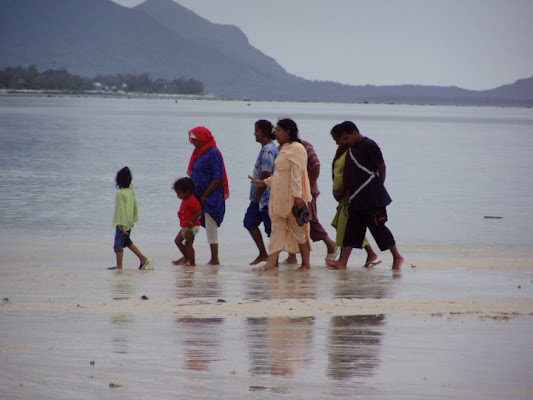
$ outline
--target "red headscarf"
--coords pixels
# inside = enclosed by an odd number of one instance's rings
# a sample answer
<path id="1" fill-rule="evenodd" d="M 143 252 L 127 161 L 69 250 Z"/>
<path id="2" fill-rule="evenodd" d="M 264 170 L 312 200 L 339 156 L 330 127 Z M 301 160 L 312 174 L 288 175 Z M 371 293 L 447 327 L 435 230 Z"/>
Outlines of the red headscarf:
<path id="1" fill-rule="evenodd" d="M 226 170 L 222 154 L 218 148 L 214 137 L 209 129 L 203 126 L 199 126 L 192 129 L 188 132 L 189 136 L 189 141 L 194 144 L 192 140 L 194 138 L 198 140 L 203 146 L 199 148 L 195 147 L 188 165 L 187 174 L 190 176 L 192 173 L 193 166 L 196 160 L 208 150 L 214 147 L 218 149 L 220 154 L 222 158 L 223 166 L 223 187 L 226 200 L 229 196 L 229 184 L 226 172 Z"/>

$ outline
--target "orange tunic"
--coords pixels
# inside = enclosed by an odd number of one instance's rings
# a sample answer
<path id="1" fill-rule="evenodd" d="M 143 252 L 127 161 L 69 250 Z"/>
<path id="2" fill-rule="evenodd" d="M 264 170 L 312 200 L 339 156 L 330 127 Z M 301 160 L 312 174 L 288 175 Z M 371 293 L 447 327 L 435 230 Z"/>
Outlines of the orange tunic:
<path id="1" fill-rule="evenodd" d="M 283 144 L 275 163 L 275 173 L 264 181 L 271 189 L 269 205 L 269 211 L 272 222 L 272 230 L 268 247 L 269 254 L 281 251 L 300 253 L 298 244 L 302 244 L 307 241 L 311 244 L 309 223 L 302 226 L 298 225 L 292 212 L 292 208 L 294 204 L 294 197 L 300 197 L 307 203 L 311 201 L 310 184 L 307 171 L 307 153 L 303 145 L 297 142 Z"/>

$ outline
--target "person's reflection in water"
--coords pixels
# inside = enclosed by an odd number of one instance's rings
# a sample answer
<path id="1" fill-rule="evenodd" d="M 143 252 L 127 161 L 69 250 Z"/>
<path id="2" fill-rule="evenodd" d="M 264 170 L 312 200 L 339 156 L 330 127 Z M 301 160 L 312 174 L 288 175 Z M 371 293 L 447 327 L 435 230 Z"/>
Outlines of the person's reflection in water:
<path id="1" fill-rule="evenodd" d="M 177 322 L 180 329 L 180 337 L 184 351 L 184 367 L 189 370 L 202 371 L 207 370 L 211 361 L 216 361 L 220 359 L 218 353 L 220 346 L 221 329 L 225 320 L 222 318 L 179 318 Z"/>
<path id="2" fill-rule="evenodd" d="M 211 362 L 219 359 L 220 339 L 225 318 L 190 318 L 180 318 L 177 320 L 178 326 L 178 338 L 180 342 L 180 347 L 184 349 L 184 368 L 188 370 L 199 371 L 204 371 L 208 369 Z M 212 297 L 214 298 L 221 297 L 221 291 L 218 281 L 218 267 L 212 267 L 199 269 L 195 267 L 181 267 L 176 270 L 176 294 L 177 298 L 191 298 Z"/>
<path id="3" fill-rule="evenodd" d="M 374 315 L 334 316 L 330 320 L 328 347 L 328 375 L 336 379 L 347 379 L 353 376 L 370 376 L 379 363 L 379 349 L 385 322 L 385 315 Z M 336 298 L 361 299 L 367 298 L 380 299 L 390 296 L 391 276 L 381 274 L 366 270 L 358 271 L 341 271 L 337 276 L 334 288 L 334 294 Z"/>
<path id="4" fill-rule="evenodd" d="M 293 376 L 309 359 L 313 339 L 314 317 L 293 318 L 285 317 L 271 317 L 267 318 L 247 318 L 250 361 L 250 373 L 256 375 Z M 259 276 L 254 274 L 249 284 L 248 293 L 249 298 L 258 299 L 305 299 L 316 298 L 316 282 L 310 274 L 303 274 L 296 271 L 276 271 L 272 273 Z"/>
<path id="5" fill-rule="evenodd" d="M 313 337 L 314 317 L 289 318 L 273 317 L 269 318 L 247 318 L 249 330 L 248 335 L 249 343 L 250 361 L 251 365 L 249 370 L 252 375 L 294 376 L 310 359 Z"/>
<path id="6" fill-rule="evenodd" d="M 345 380 L 354 376 L 361 377 L 367 377 L 373 375 L 375 369 L 379 364 L 379 348 L 381 344 L 381 338 L 383 331 L 385 316 L 382 314 L 376 315 L 336 316 L 331 318 L 328 345 L 328 375 L 334 379 Z"/>
<path id="7" fill-rule="evenodd" d="M 116 313 L 112 315 L 112 322 L 114 329 L 112 338 L 113 348 L 113 352 L 123 354 L 128 352 L 128 345 L 130 341 L 129 333 L 131 329 L 131 325 L 135 323 L 135 319 L 133 314 L 129 313 Z"/>

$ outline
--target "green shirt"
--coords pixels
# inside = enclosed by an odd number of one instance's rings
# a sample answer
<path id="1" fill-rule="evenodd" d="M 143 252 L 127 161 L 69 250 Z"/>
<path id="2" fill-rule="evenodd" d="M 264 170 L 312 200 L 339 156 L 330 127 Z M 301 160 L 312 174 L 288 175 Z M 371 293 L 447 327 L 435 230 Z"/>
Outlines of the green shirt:
<path id="1" fill-rule="evenodd" d="M 132 229 L 135 222 L 139 221 L 139 216 L 136 197 L 133 188 L 123 188 L 117 191 L 116 196 L 115 207 L 112 226 L 124 226 L 128 230 Z"/>

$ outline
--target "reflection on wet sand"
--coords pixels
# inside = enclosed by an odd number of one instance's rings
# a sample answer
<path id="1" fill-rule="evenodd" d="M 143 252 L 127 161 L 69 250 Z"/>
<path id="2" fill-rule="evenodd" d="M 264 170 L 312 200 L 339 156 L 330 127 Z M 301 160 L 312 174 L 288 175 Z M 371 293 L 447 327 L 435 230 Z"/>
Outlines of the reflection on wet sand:
<path id="1" fill-rule="evenodd" d="M 335 298 L 362 299 L 366 298 L 379 299 L 390 297 L 391 287 L 391 279 L 390 275 L 378 274 L 373 271 L 362 270 L 354 271 L 347 270 L 335 272 L 337 275 L 334 283 L 333 294 Z"/>
<path id="2" fill-rule="evenodd" d="M 208 370 L 210 363 L 221 359 L 219 352 L 221 344 L 221 333 L 225 320 L 224 318 L 180 318 L 177 320 L 179 331 L 179 335 L 184 353 L 184 366 L 186 370 L 203 371 Z"/>
<path id="3" fill-rule="evenodd" d="M 131 325 L 135 323 L 135 318 L 132 313 L 124 312 L 112 314 L 111 318 L 114 329 L 112 338 L 113 352 L 123 354 L 128 353 L 128 345 L 130 341 L 130 335 Z M 135 286 L 133 283 L 133 275 L 128 271 L 117 271 L 114 276 L 111 287 L 112 291 L 112 299 L 120 301 L 129 300 L 136 290 Z"/>
<path id="4" fill-rule="evenodd" d="M 327 375 L 335 379 L 343 380 L 348 379 L 354 376 L 361 377 L 367 377 L 372 375 L 374 370 L 379 364 L 379 348 L 381 344 L 381 338 L 384 327 L 385 315 L 371 315 L 369 316 L 336 316 L 331 318 L 327 348 L 328 356 L 328 362 Z"/>
<path id="5" fill-rule="evenodd" d="M 379 364 L 379 350 L 385 319 L 385 314 L 372 315 L 335 316 L 330 319 L 330 324 L 327 347 L 328 355 L 328 362 L 327 375 L 334 379 L 345 380 L 355 376 L 360 377 L 367 377 L 372 375 L 374 370 Z M 391 278 L 368 271 L 361 271 L 356 274 L 341 270 L 334 285 L 334 296 L 340 298 L 368 298 L 381 299 L 389 296 Z"/>
<path id="6" fill-rule="evenodd" d="M 130 342 L 130 333 L 131 327 L 135 322 L 135 318 L 133 314 L 129 313 L 116 313 L 112 315 L 112 324 L 115 329 L 112 336 L 113 352 L 116 353 L 121 353 L 123 354 L 128 353 L 128 346 Z"/>
<path id="7" fill-rule="evenodd" d="M 221 333 L 225 320 L 224 318 L 200 318 L 184 317 L 177 320 L 179 332 L 179 336 L 184 353 L 184 368 L 188 370 L 197 371 L 207 371 L 210 363 L 220 359 L 219 351 L 221 344 Z M 177 298 L 217 297 L 221 295 L 221 290 L 218 281 L 218 267 L 212 267 L 204 268 L 200 270 L 195 267 L 181 267 L 177 269 L 176 280 Z"/>
<path id="8" fill-rule="evenodd" d="M 312 274 L 293 271 L 274 271 L 267 274 L 255 274 L 251 277 L 245 298 L 257 300 L 274 299 L 312 299 L 316 298 L 316 281 Z"/>
<path id="9" fill-rule="evenodd" d="M 255 375 L 294 376 L 310 358 L 312 345 L 314 317 L 305 317 L 301 318 L 247 318 L 250 361 L 250 373 Z"/>
<path id="10" fill-rule="evenodd" d="M 287 318 L 271 317 L 269 318 L 247 318 L 250 366 L 249 371 L 253 375 L 294 376 L 310 358 L 313 339 L 314 317 Z M 276 271 L 269 274 L 257 274 L 250 280 L 246 297 L 256 299 L 300 299 L 316 298 L 316 283 L 310 274 L 291 271 Z"/>

